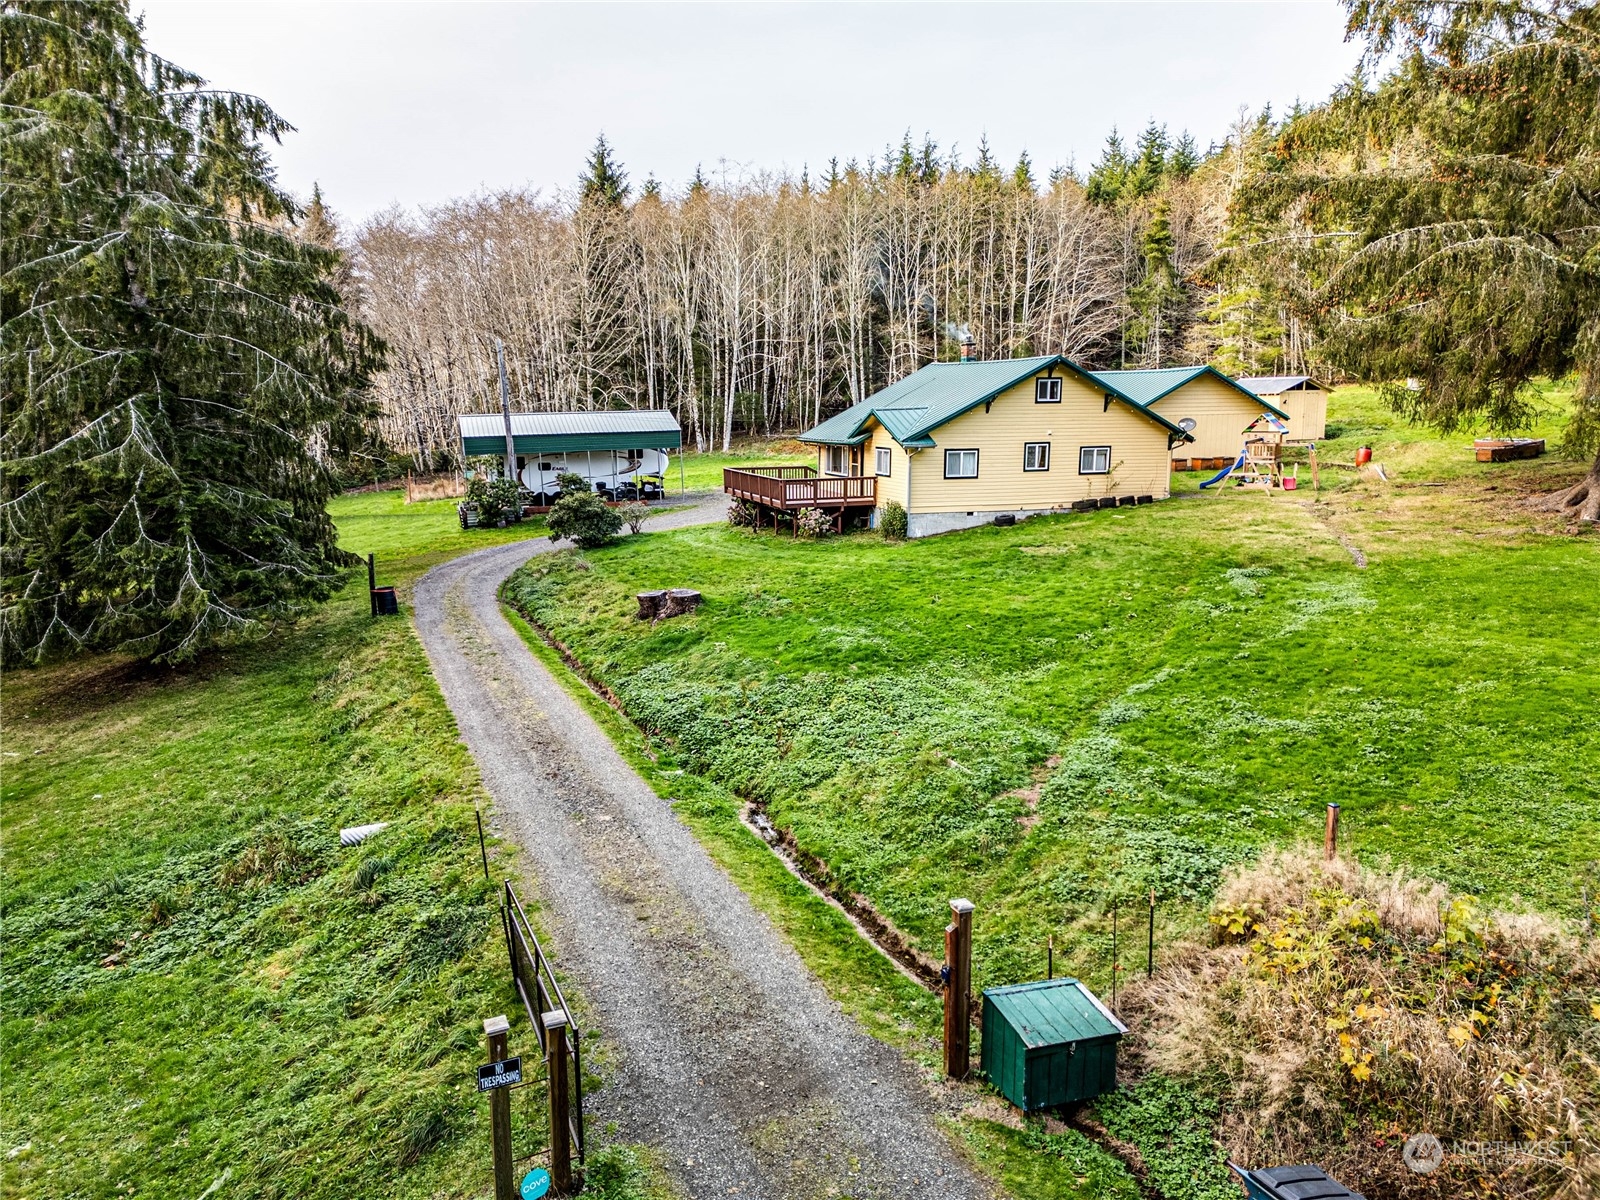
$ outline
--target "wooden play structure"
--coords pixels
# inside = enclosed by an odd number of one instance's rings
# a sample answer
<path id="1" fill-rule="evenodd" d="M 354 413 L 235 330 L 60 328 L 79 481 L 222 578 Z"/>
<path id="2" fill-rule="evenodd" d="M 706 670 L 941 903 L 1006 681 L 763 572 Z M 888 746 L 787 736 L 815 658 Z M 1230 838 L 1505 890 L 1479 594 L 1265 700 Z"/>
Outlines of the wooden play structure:
<path id="1" fill-rule="evenodd" d="M 1274 489 L 1295 490 L 1299 487 L 1298 464 L 1287 474 L 1284 469 L 1283 452 L 1289 428 L 1282 419 L 1271 413 L 1263 413 L 1244 429 L 1245 442 L 1236 460 L 1200 485 L 1203 490 L 1231 481 L 1236 487 L 1258 488 L 1270 494 Z M 1321 487 L 1315 441 L 1306 443 L 1313 487 Z"/>

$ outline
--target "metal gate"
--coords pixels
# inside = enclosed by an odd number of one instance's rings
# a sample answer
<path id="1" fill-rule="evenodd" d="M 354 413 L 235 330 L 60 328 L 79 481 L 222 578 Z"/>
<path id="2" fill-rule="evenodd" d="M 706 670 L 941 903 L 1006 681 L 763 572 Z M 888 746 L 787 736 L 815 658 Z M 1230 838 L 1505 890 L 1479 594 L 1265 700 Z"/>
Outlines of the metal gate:
<path id="1" fill-rule="evenodd" d="M 580 1031 L 555 977 L 550 963 L 532 930 L 510 880 L 504 883 L 503 911 L 507 945 L 513 980 L 530 1022 L 539 1039 L 542 1053 L 548 1058 L 547 1034 L 542 1017 L 545 1012 L 558 1011 L 565 1016 L 569 1036 L 567 1042 L 569 1093 L 568 1103 L 569 1127 L 579 1163 L 584 1161 L 584 1121 Z"/>

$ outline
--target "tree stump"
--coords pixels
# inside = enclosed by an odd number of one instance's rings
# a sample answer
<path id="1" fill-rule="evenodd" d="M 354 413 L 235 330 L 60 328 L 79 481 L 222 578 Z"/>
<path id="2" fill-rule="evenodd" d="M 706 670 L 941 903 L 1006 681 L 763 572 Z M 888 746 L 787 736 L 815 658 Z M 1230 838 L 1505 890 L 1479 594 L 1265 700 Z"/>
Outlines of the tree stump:
<path id="1" fill-rule="evenodd" d="M 636 597 L 639 606 L 638 619 L 652 621 L 660 617 L 662 606 L 667 594 L 663 589 L 638 593 Z"/>
<path id="2" fill-rule="evenodd" d="M 660 611 L 660 618 L 664 619 L 693 612 L 701 603 L 701 593 L 691 589 L 676 588 L 667 590 Z"/>

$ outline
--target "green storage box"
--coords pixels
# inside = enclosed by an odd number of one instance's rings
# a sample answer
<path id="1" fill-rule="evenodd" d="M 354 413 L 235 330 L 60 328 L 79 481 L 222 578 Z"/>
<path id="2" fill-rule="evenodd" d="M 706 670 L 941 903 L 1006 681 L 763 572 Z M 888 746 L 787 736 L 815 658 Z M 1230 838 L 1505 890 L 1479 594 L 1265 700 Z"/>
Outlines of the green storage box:
<path id="1" fill-rule="evenodd" d="M 1076 978 L 1060 978 L 988 989 L 983 994 L 981 1067 L 990 1081 L 1018 1108 L 1028 1112 L 1090 1099 L 1115 1088 L 1117 1046 L 1128 1029 Z"/>

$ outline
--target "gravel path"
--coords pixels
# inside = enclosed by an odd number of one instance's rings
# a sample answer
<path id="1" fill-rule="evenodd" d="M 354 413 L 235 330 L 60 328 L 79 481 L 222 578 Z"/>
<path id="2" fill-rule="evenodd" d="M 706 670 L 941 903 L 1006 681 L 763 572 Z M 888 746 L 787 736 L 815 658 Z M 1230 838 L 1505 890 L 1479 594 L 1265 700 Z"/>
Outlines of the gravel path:
<path id="1" fill-rule="evenodd" d="M 591 1129 L 615 1119 L 625 1137 L 658 1147 L 690 1197 L 736 1196 L 792 1200 L 827 1196 L 976 1198 L 992 1195 L 933 1123 L 941 1099 L 895 1051 L 870 1037 L 824 993 L 783 938 L 715 864 L 663 800 L 624 762 L 597 725 L 528 651 L 499 609 L 496 589 L 528 556 L 557 548 L 544 539 L 483 550 L 439 566 L 418 583 L 415 620 L 439 683 L 495 801 L 497 820 L 528 854 L 563 970 L 577 981 L 615 1064 L 605 1090 L 589 1099 Z M 720 496 L 655 519 L 652 530 L 721 520 L 726 500 Z"/>

